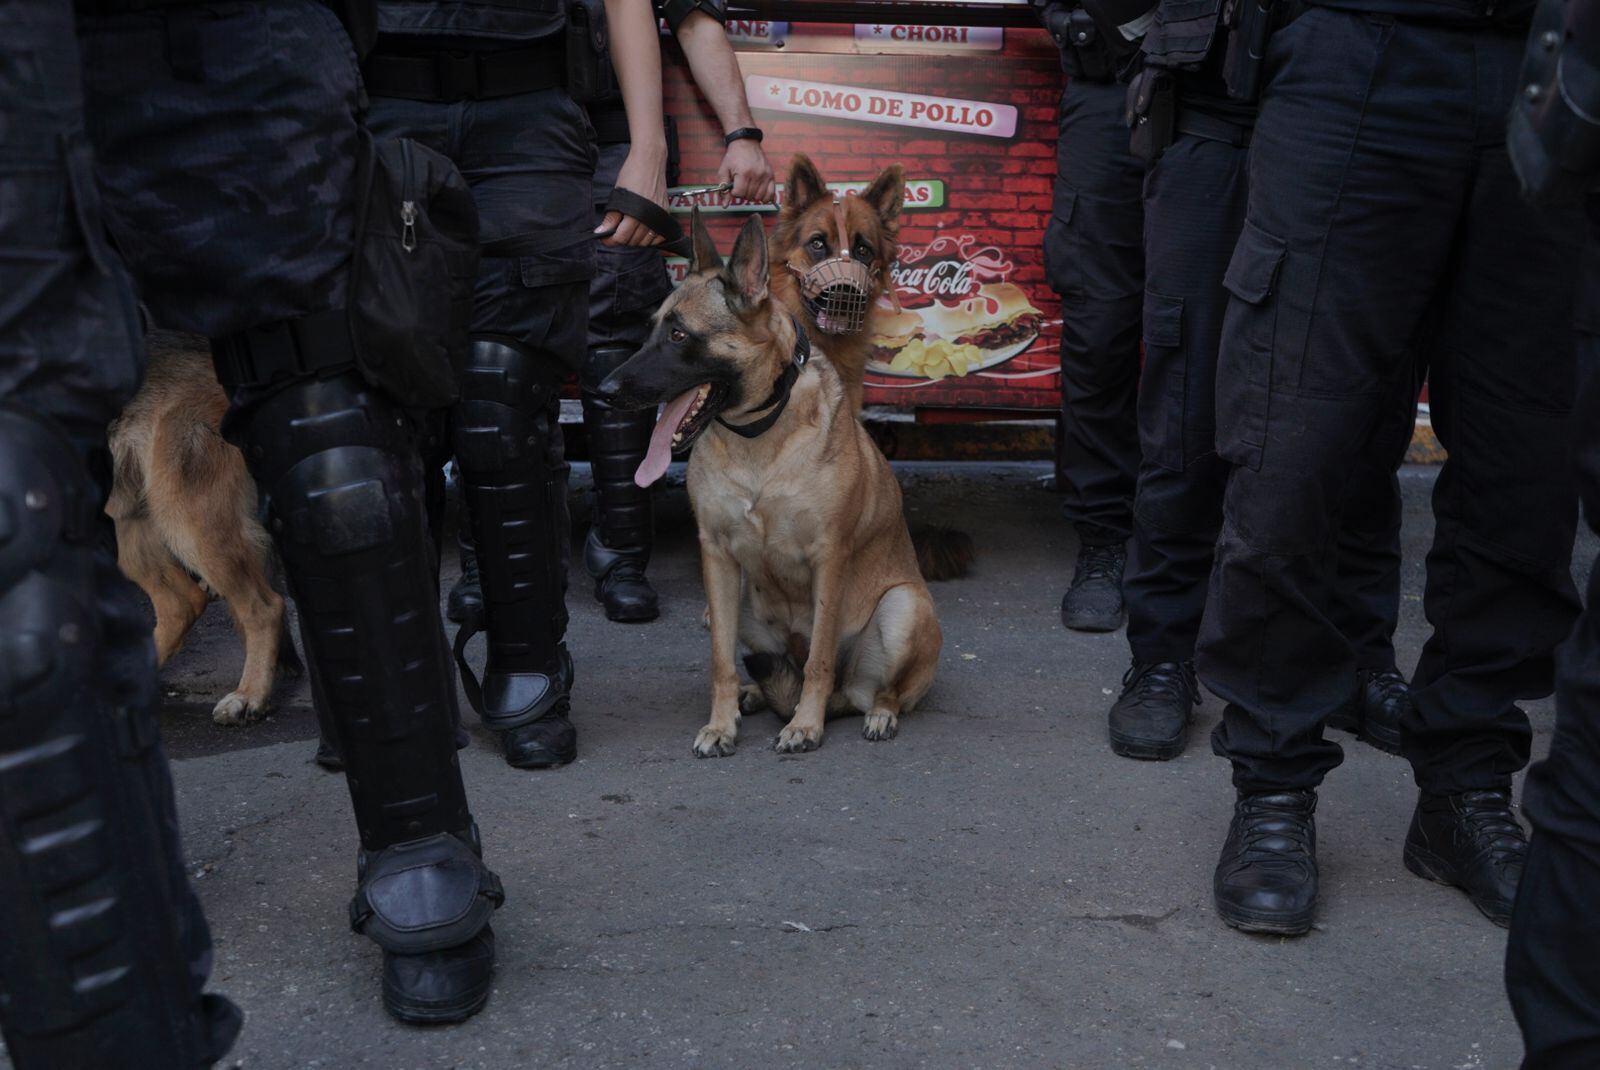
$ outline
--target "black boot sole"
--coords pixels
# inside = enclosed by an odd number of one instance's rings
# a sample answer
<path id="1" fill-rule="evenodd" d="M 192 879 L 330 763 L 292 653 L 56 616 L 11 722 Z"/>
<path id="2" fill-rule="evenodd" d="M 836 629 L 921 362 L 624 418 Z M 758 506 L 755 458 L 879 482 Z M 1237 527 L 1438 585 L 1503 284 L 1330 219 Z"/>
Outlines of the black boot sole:
<path id="1" fill-rule="evenodd" d="M 1215 906 L 1220 919 L 1230 927 L 1242 932 L 1267 935 L 1292 936 L 1303 935 L 1312 928 L 1315 910 L 1309 910 L 1301 914 L 1261 916 L 1225 907 L 1219 902 Z"/>
<path id="2" fill-rule="evenodd" d="M 508 755 L 502 754 L 507 764 L 513 768 L 528 770 L 536 770 L 560 767 L 573 762 L 577 756 L 576 747 L 569 751 L 559 752 L 544 750 L 537 754 L 515 761 Z"/>
<path id="3" fill-rule="evenodd" d="M 1463 891 L 1483 916 L 1501 928 L 1509 928 L 1511 917 L 1510 906 L 1498 909 L 1490 906 L 1479 896 L 1472 893 L 1459 879 L 1453 866 L 1429 850 L 1407 840 L 1403 853 L 1403 861 L 1407 870 L 1417 877 Z"/>
<path id="4" fill-rule="evenodd" d="M 609 621 L 621 623 L 642 623 L 656 620 L 660 614 L 659 606 L 635 607 L 615 607 L 605 604 L 605 615 Z"/>
<path id="5" fill-rule="evenodd" d="M 1093 633 L 1113 632 L 1123 626 L 1124 614 L 1119 611 L 1116 615 L 1106 614 L 1069 613 L 1062 611 L 1061 618 L 1063 625 L 1070 630 Z"/>
<path id="6" fill-rule="evenodd" d="M 446 1003 L 411 1004 L 406 1002 L 386 982 L 383 989 L 383 1000 L 386 1009 L 391 1016 L 400 1021 L 420 1025 L 441 1025 L 461 1022 L 478 1014 L 486 1005 L 490 995 L 491 985 L 486 982 L 481 988 L 466 994 L 459 1000 Z"/>
<path id="7" fill-rule="evenodd" d="M 1156 741 L 1122 736 L 1113 730 L 1108 733 L 1111 750 L 1117 755 L 1132 759 L 1146 761 L 1168 761 L 1176 758 L 1183 754 L 1187 746 L 1187 737 L 1183 736 L 1171 741 Z"/>

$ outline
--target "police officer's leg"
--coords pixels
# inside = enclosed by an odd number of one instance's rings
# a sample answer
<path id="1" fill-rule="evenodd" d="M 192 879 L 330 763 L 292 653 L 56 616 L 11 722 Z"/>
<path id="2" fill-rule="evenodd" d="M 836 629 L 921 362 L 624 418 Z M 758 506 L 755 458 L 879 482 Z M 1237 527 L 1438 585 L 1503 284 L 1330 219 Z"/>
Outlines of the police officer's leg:
<path id="1" fill-rule="evenodd" d="M 1448 302 L 1431 340 L 1430 399 L 1434 426 L 1448 455 L 1434 488 L 1435 529 L 1423 605 L 1434 627 L 1413 677 L 1413 709 L 1402 725 L 1402 746 L 1422 794 L 1406 845 L 1406 865 L 1416 874 L 1463 887 L 1486 916 L 1506 924 L 1525 848 L 1510 803 L 1511 779 L 1528 759 L 1532 732 L 1517 700 L 1545 695 L 1553 688 L 1553 650 L 1570 630 L 1579 606 L 1570 571 L 1577 498 L 1571 472 L 1574 341 L 1571 322 L 1581 216 L 1575 208 L 1538 210 L 1522 198 L 1503 143 L 1498 141 L 1476 161 L 1470 200 L 1461 225 Z M 1498 108 L 1482 107 L 1483 121 L 1503 115 L 1519 88 L 1520 41 L 1484 32 L 1474 43 L 1477 69 Z M 1487 863 L 1461 852 L 1464 830 Z"/>
<path id="2" fill-rule="evenodd" d="M 1175 758 L 1186 745 L 1188 723 L 1199 697 L 1192 662 L 1221 514 L 1227 467 L 1215 454 L 1215 369 L 1227 293 L 1221 282 L 1246 211 L 1246 150 L 1223 141 L 1181 134 L 1150 169 L 1145 196 L 1146 255 L 1145 360 L 1139 392 L 1139 426 L 1143 454 L 1124 592 L 1128 609 L 1127 636 L 1133 659 L 1122 692 L 1108 715 L 1112 750 L 1131 758 Z"/>
<path id="3" fill-rule="evenodd" d="M 1410 373 L 1408 348 L 1442 284 L 1470 168 L 1470 136 L 1442 138 L 1437 124 L 1459 119 L 1459 103 L 1472 95 L 1472 57 L 1421 39 L 1423 31 L 1315 7 L 1274 40 L 1275 61 L 1252 144 L 1248 219 L 1224 280 L 1231 294 L 1218 367 L 1218 449 L 1233 467 L 1196 661 L 1203 681 L 1228 704 L 1212 745 L 1231 761 L 1239 800 L 1213 886 L 1219 913 L 1231 925 L 1250 930 L 1299 934 L 1312 924 L 1317 887 L 1314 822 L 1315 788 L 1343 753 L 1323 736 L 1323 724 L 1349 699 L 1355 656 L 1330 614 L 1335 522 L 1354 458 L 1377 424 L 1398 377 Z M 1421 84 L 1448 106 L 1439 111 L 1415 107 Z"/>
<path id="4" fill-rule="evenodd" d="M 1524 791 L 1524 810 L 1535 827 L 1511 922 L 1506 965 L 1507 990 L 1526 1043 L 1525 1070 L 1564 1070 L 1600 1064 L 1600 923 L 1593 906 L 1593 889 L 1600 886 L 1600 561 L 1590 574 L 1586 611 L 1557 655 L 1557 724 L 1548 759 L 1530 769 Z M 1574 413 L 1579 477 L 1587 523 L 1600 534 L 1600 197 L 1590 199 L 1589 275 L 1580 283 L 1579 389 Z"/>
<path id="5" fill-rule="evenodd" d="M 658 615 L 658 600 L 645 575 L 653 539 L 652 491 L 635 484 L 634 475 L 646 452 L 654 421 L 653 412 L 615 409 L 586 388 L 601 381 L 630 357 L 648 337 L 651 315 L 671 290 L 660 252 L 650 248 L 600 248 L 596 274 L 589 287 L 588 351 L 580 382 L 584 387 L 582 404 L 595 490 L 594 517 L 585 545 L 584 561 L 608 617 L 616 621 L 649 621 Z M 602 144 L 595 180 L 596 223 L 627 153 L 627 144 Z"/>
<path id="6" fill-rule="evenodd" d="M 85 22 L 86 69 L 110 219 L 157 321 L 210 336 L 235 404 L 226 426 L 269 504 L 269 524 L 299 611 L 309 670 L 345 760 L 361 843 L 352 924 L 382 947 L 384 1004 L 395 1016 L 412 1021 L 455 1020 L 477 1011 L 489 995 L 493 940 L 487 918 L 501 898 L 497 878 L 482 864 L 454 750 L 454 685 L 442 629 L 415 428 L 395 405 L 368 386 L 353 370 L 345 298 L 355 219 L 354 193 L 360 83 L 349 41 L 331 10 L 310 0 L 265 5 L 218 4 Z M 271 125 L 262 123 L 261 99 L 274 101 Z M 184 115 L 183 123 L 150 123 L 151 116 Z"/>
<path id="7" fill-rule="evenodd" d="M 1071 78 L 1062 93 L 1054 210 L 1045 237 L 1046 265 L 1052 287 L 1062 296 L 1062 422 L 1060 446 L 1066 516 L 1076 527 L 1081 547 L 1074 579 L 1061 608 L 1065 625 L 1082 630 L 1112 630 L 1122 622 L 1121 584 L 1139 456 L 1135 410 L 1143 288 L 1142 163 L 1129 152 L 1124 86 Z"/>
<path id="8" fill-rule="evenodd" d="M 1399 754 L 1399 725 L 1409 703 L 1409 684 L 1396 666 L 1393 638 L 1398 622 L 1402 562 L 1401 547 L 1402 501 L 1398 477 L 1415 425 L 1420 375 L 1415 373 L 1399 378 L 1396 398 L 1385 405 L 1386 419 L 1377 427 L 1372 441 L 1360 452 L 1341 507 L 1336 539 L 1333 619 L 1352 646 L 1358 668 L 1350 702 L 1330 718 L 1330 726 L 1351 732 L 1374 747 L 1391 754 Z"/>
<path id="9" fill-rule="evenodd" d="M 490 243 L 511 235 L 540 234 L 542 243 L 532 251 L 485 257 L 477 281 L 473 339 L 461 382 L 461 400 L 452 413 L 452 436 L 474 537 L 483 593 L 488 652 L 480 694 L 463 658 L 464 682 L 486 725 L 500 732 L 508 763 L 535 769 L 572 761 L 577 740 L 569 715 L 573 667 L 565 646 L 567 565 L 571 541 L 567 501 L 567 474 L 559 418 L 559 384 L 581 364 L 587 319 L 586 290 L 594 271 L 591 194 L 594 154 L 583 113 L 563 90 L 551 90 L 469 103 L 465 137 L 453 153 L 478 198 L 481 234 Z"/>
<path id="10" fill-rule="evenodd" d="M 0 182 L 7 194 L 0 216 L 0 621 L 0 930 L 0 1020 L 11 1062 L 18 1068 L 186 1068 L 210 1065 L 227 1051 L 239 1029 L 239 1012 L 223 998 L 201 994 L 212 964 L 210 936 L 184 871 L 168 769 L 156 733 L 159 689 L 142 595 L 115 569 L 103 506 L 111 472 L 104 427 L 136 388 L 142 356 L 133 301 L 123 269 L 102 241 L 89 149 L 84 138 L 80 66 L 70 5 L 0 3 L 0 125 Z"/>

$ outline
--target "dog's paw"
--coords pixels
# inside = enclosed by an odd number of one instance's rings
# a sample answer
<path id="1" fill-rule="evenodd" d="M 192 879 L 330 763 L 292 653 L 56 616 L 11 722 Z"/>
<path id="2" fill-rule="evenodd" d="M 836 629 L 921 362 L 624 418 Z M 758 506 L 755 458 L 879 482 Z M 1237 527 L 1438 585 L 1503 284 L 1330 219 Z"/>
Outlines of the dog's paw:
<path id="1" fill-rule="evenodd" d="M 736 750 L 736 729 L 721 729 L 708 725 L 699 730 L 693 748 L 695 755 L 702 758 L 731 756 Z"/>
<path id="2" fill-rule="evenodd" d="M 897 716 L 886 711 L 875 711 L 867 714 L 864 721 L 862 733 L 864 738 L 870 741 L 882 741 L 894 738 L 897 733 L 898 723 Z"/>
<path id="3" fill-rule="evenodd" d="M 264 704 L 254 703 L 238 692 L 231 692 L 215 705 L 212 715 L 213 723 L 220 726 L 239 726 L 251 724 L 262 719 L 266 712 Z"/>
<path id="4" fill-rule="evenodd" d="M 774 743 L 775 749 L 782 753 L 808 752 L 816 749 L 821 745 L 823 734 L 822 726 L 800 726 L 791 722 L 781 730 Z"/>

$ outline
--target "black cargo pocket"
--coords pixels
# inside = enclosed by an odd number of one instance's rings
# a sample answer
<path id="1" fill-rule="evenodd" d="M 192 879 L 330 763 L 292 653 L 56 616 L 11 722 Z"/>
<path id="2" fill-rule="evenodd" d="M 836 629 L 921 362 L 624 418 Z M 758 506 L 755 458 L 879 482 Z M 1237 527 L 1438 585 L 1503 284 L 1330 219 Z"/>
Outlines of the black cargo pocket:
<path id="1" fill-rule="evenodd" d="M 529 288 L 550 286 L 589 280 L 594 276 L 596 268 L 595 239 L 586 235 L 580 239 L 544 250 L 524 254 L 517 257 L 518 275 L 522 286 Z"/>
<path id="2" fill-rule="evenodd" d="M 1225 274 L 1224 287 L 1234 296 L 1227 313 L 1218 362 L 1216 395 L 1217 411 L 1217 452 L 1227 462 L 1260 470 L 1268 423 L 1278 313 L 1277 280 L 1288 249 L 1284 241 L 1247 222 Z"/>
<path id="3" fill-rule="evenodd" d="M 1051 218 L 1048 223 L 1044 239 L 1045 264 L 1048 283 L 1057 294 L 1063 296 L 1078 296 L 1083 292 L 1083 276 L 1077 238 L 1071 226 L 1077 198 L 1076 190 L 1065 185 L 1058 179 L 1055 185 Z"/>
<path id="4" fill-rule="evenodd" d="M 671 292 L 671 284 L 664 261 L 658 250 L 651 248 L 643 250 L 646 256 L 634 258 L 615 274 L 611 306 L 612 312 L 622 314 L 644 310 L 654 311 Z"/>
<path id="5" fill-rule="evenodd" d="M 1182 329 L 1184 299 L 1146 290 L 1143 309 L 1144 367 L 1138 398 L 1138 422 L 1143 456 L 1148 462 L 1173 471 L 1182 471 L 1185 465 L 1184 427 L 1187 368 Z"/>

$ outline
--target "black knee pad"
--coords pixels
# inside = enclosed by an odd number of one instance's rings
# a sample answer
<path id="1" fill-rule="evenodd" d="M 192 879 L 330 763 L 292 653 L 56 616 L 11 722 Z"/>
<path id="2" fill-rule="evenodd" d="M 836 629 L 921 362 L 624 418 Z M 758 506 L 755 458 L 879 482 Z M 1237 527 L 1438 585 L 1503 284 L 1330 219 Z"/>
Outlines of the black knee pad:
<path id="1" fill-rule="evenodd" d="M 439 611 L 433 552 L 426 528 L 424 479 L 417 451 L 417 430 L 406 416 L 352 372 L 326 379 L 305 379 L 278 391 L 251 409 L 238 424 L 246 457 L 268 502 L 268 527 L 278 545 L 299 614 L 313 678 L 344 755 L 363 845 L 372 850 L 438 833 L 463 833 L 471 824 L 454 755 L 455 694 Z"/>

